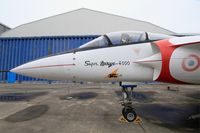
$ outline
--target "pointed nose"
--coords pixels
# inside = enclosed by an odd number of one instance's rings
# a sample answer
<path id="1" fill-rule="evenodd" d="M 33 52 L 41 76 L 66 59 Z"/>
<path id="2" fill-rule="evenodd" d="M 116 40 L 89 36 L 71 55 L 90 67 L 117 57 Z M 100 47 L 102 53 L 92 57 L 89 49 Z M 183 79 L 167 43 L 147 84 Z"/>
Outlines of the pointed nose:
<path id="1" fill-rule="evenodd" d="M 70 73 L 73 68 L 75 65 L 73 62 L 73 57 L 72 53 L 67 53 L 69 54 L 65 54 L 48 57 L 37 60 L 24 64 L 10 70 L 12 72 L 23 75 L 33 77 L 46 79 L 59 80 L 64 80 L 69 79 L 72 77 Z"/>
<path id="2" fill-rule="evenodd" d="M 21 68 L 20 67 L 22 66 L 17 66 L 19 67 L 16 67 L 10 70 L 10 72 L 11 72 L 15 73 L 20 74 L 20 70 Z"/>
<path id="3" fill-rule="evenodd" d="M 39 62 L 41 61 L 37 60 L 39 61 L 33 61 L 37 63 L 33 64 L 33 62 L 27 63 L 16 67 L 10 70 L 12 72 L 19 74 L 28 76 L 32 76 L 33 75 L 31 73 L 36 70 L 30 70 L 33 69 L 36 67 L 39 67 Z"/>

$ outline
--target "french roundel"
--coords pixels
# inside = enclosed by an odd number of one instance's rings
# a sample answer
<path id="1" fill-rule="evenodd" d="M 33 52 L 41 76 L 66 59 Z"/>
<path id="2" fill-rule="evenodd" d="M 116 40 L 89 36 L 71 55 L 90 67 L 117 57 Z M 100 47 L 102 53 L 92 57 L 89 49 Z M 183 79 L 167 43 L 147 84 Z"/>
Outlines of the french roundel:
<path id="1" fill-rule="evenodd" d="M 190 71 L 194 71 L 199 68 L 200 64 L 200 60 L 198 56 L 196 55 L 189 55 L 189 56 L 183 59 L 182 63 L 182 67 L 184 70 L 189 72 Z"/>
<path id="2" fill-rule="evenodd" d="M 200 55 L 199 50 L 198 48 L 199 44 L 197 45 L 189 45 L 177 47 L 172 54 L 170 58 L 170 66 L 169 64 L 170 72 L 171 76 L 175 79 L 186 83 L 199 84 L 200 82 Z"/>

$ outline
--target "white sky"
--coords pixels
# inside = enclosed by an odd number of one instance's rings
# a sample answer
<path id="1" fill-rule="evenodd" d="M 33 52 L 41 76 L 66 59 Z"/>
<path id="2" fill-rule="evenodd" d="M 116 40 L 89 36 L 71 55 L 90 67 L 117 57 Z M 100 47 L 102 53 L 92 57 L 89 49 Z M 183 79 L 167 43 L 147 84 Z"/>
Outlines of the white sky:
<path id="1" fill-rule="evenodd" d="M 55 15 L 73 10 L 80 8 L 87 8 L 95 10 L 109 13 L 123 16 L 140 20 L 147 21 L 170 30 L 175 32 L 182 33 L 200 33 L 200 0 L 0 0 L 0 22 L 4 23 L 12 28 L 25 23 Z"/>

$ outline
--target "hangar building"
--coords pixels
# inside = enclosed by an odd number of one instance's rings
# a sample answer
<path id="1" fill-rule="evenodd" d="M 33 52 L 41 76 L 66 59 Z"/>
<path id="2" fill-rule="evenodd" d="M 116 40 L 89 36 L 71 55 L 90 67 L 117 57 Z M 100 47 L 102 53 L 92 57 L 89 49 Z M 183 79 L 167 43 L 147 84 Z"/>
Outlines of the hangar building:
<path id="1" fill-rule="evenodd" d="M 58 15 L 50 17 L 29 23 L 21 25 L 0 35 L 0 82 L 15 82 L 16 79 L 18 82 L 29 81 L 44 81 L 40 79 L 33 78 L 17 75 L 12 78 L 12 74 L 9 73 L 9 70 L 15 67 L 31 60 L 39 58 L 45 56 L 62 52 L 78 47 L 83 44 L 101 35 L 109 32 L 118 31 L 132 30 L 139 31 L 144 31 L 156 33 L 169 34 L 176 34 L 173 32 L 155 25 L 151 23 L 133 19 L 120 16 L 92 10 L 83 8 Z"/>

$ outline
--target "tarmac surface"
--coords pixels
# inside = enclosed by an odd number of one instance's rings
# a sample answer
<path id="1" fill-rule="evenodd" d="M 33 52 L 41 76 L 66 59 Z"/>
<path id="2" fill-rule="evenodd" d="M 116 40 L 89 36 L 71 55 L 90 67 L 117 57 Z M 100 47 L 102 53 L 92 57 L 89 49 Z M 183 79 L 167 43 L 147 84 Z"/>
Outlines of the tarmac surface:
<path id="1" fill-rule="evenodd" d="M 121 99 L 121 88 L 116 84 L 104 84 L 106 83 L 90 84 L 32 84 L 25 83 L 21 84 L 0 84 L 0 133 L 70 133 L 138 133 L 200 133 L 200 119 L 188 119 L 192 115 L 200 114 L 200 85 L 182 85 L 160 84 L 147 84 L 149 85 L 142 84 L 135 88 L 133 95 L 135 99 L 134 103 L 136 111 L 142 120 L 141 124 L 129 123 L 122 123 L 117 119 L 120 117 L 122 108 L 118 101 Z"/>

